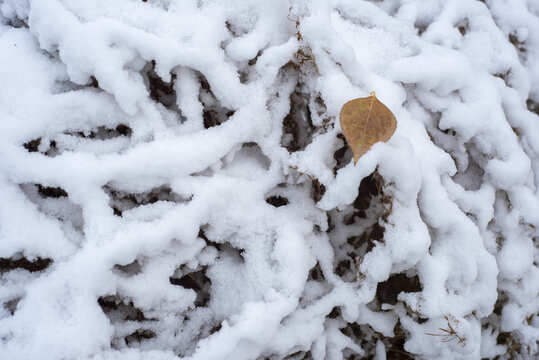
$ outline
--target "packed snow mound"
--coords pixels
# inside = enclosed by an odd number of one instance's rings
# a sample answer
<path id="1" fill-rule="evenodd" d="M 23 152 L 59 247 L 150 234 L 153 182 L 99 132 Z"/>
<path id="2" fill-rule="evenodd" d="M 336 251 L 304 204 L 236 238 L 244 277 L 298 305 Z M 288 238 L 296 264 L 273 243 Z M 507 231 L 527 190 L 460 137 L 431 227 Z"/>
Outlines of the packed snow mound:
<path id="1" fill-rule="evenodd" d="M 213 1 L 197 0 L 0 0 L 0 359 L 52 359 L 297 359 L 426 359 L 533 358 L 538 356 L 539 322 L 539 3 L 535 0 L 383 0 Z M 397 116 L 397 130 L 389 142 L 375 144 L 355 165 L 340 128 L 339 115 L 343 103 L 373 92 Z"/>

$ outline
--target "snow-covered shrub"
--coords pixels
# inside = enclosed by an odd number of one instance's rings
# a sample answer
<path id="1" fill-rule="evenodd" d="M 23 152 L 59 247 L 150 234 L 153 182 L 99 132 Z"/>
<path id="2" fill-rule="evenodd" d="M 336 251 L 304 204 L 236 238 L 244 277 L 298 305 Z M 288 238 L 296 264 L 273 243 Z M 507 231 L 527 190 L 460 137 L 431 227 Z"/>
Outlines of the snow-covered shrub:
<path id="1" fill-rule="evenodd" d="M 390 0 L 369 2 L 357 0 L 308 1 L 98 0 L 2 0 L 0 6 L 0 359 L 302 359 L 421 358 L 427 359 L 532 358 L 538 355 L 539 323 L 538 229 L 539 217 L 539 4 L 536 0 Z M 377 144 L 354 165 L 337 120 L 342 105 L 350 99 L 367 96 L 372 90 L 394 112 L 399 124 L 390 142 Z"/>

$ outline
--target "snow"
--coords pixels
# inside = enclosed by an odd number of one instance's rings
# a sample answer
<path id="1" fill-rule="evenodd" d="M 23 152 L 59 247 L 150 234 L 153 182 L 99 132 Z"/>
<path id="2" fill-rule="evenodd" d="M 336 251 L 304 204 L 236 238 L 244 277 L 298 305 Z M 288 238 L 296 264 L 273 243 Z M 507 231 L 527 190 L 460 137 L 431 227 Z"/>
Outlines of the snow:
<path id="1" fill-rule="evenodd" d="M 539 6 L 536 0 L 390 0 L 374 1 L 330 0 L 258 1 L 94 0 L 0 0 L 0 359 L 294 359 L 391 358 L 397 354 L 426 359 L 535 358 L 539 350 L 539 192 Z M 387 143 L 377 143 L 355 164 L 341 132 L 339 116 L 342 105 L 351 99 L 368 96 L 372 91 L 397 116 L 397 131 Z"/>

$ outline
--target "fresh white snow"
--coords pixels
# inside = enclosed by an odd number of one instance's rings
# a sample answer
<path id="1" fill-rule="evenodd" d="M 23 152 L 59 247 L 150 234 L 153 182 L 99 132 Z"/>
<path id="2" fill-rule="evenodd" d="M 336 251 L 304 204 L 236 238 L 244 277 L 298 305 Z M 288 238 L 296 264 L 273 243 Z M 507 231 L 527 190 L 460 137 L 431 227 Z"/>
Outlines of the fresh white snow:
<path id="1" fill-rule="evenodd" d="M 538 0 L 289 0 L 114 0 L 0 0 L 0 360 L 264 359 L 533 359 L 539 355 L 539 4 Z M 398 128 L 389 142 L 376 144 L 355 165 L 341 133 L 339 115 L 343 103 L 373 92 L 397 116 Z"/>

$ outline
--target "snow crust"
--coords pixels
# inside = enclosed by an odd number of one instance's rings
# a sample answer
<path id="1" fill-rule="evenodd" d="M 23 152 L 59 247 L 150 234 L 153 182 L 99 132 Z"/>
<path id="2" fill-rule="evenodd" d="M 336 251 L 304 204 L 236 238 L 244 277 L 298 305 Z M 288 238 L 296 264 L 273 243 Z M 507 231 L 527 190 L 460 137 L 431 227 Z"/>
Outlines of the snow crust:
<path id="1" fill-rule="evenodd" d="M 424 359 L 535 358 L 539 351 L 539 232 L 539 4 L 534 0 L 253 1 L 97 0 L 1 0 L 0 5 L 0 305 L 0 359 L 291 359 L 394 358 L 397 354 Z M 376 145 L 354 165 L 340 129 L 339 112 L 344 102 L 373 92 L 396 116 L 399 126 L 389 142 Z"/>

